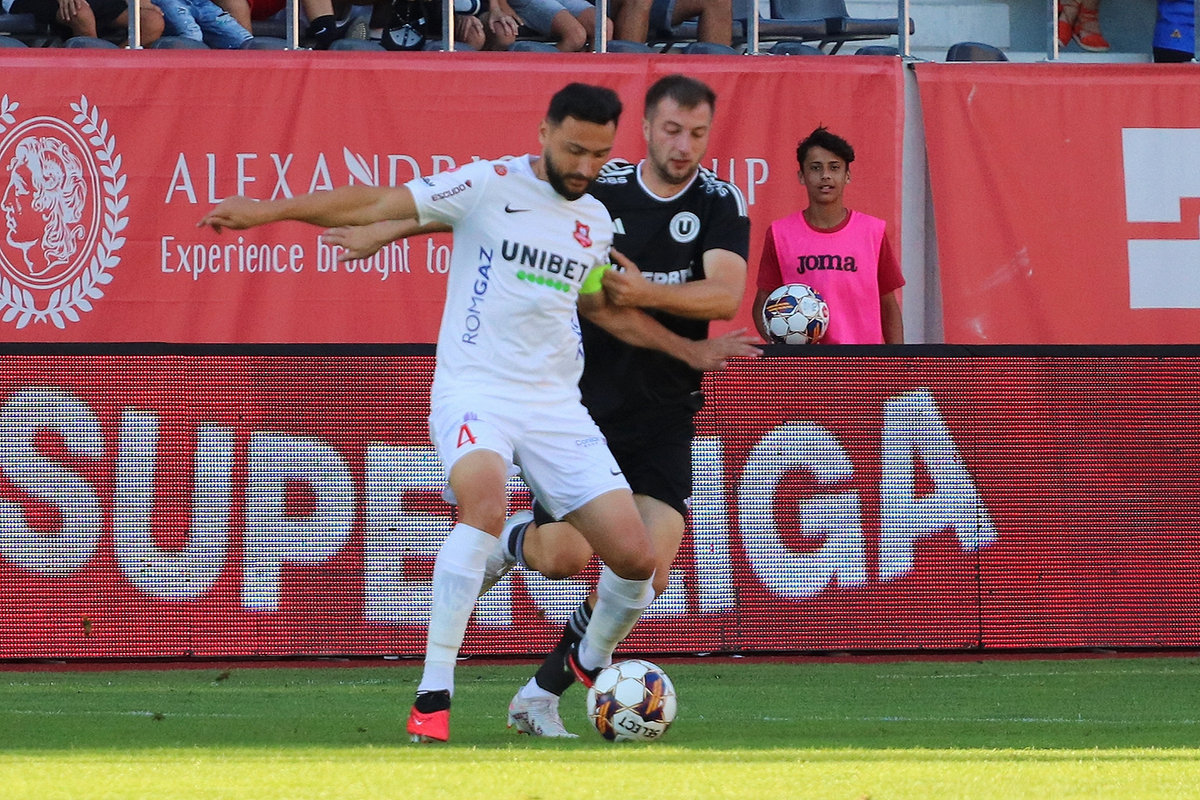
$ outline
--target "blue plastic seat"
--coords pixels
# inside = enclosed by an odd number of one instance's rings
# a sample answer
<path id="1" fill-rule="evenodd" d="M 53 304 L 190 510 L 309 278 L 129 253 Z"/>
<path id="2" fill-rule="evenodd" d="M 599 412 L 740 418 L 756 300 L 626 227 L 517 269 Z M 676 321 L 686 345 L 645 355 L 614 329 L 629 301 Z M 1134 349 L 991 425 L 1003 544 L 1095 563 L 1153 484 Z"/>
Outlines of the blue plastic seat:
<path id="1" fill-rule="evenodd" d="M 183 49 L 206 50 L 211 49 L 203 42 L 185 37 L 175 36 L 163 36 L 156 41 L 150 46 L 154 49 Z"/>
<path id="2" fill-rule="evenodd" d="M 84 36 L 74 36 L 66 40 L 63 46 L 70 49 L 121 49 L 118 45 L 113 42 L 107 40 L 94 37 Z"/>
<path id="3" fill-rule="evenodd" d="M 239 49 L 246 50 L 288 50 L 288 45 L 286 39 L 269 36 L 253 36 L 242 43 Z"/>
<path id="4" fill-rule="evenodd" d="M 946 62 L 1007 62 L 1008 58 L 1002 50 L 997 47 L 988 44 L 976 42 L 962 42 L 952 45 L 947 51 Z"/>
<path id="5" fill-rule="evenodd" d="M 770 47 L 768 52 L 773 55 L 800 55 L 802 56 L 825 55 L 824 51 L 815 46 L 800 42 L 794 41 L 777 41 Z"/>

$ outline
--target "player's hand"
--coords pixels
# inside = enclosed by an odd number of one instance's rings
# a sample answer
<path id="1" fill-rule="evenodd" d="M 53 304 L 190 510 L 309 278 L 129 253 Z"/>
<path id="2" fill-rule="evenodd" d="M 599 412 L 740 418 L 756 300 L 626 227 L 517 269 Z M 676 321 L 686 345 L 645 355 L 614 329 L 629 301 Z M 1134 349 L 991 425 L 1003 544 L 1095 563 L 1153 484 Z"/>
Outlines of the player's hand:
<path id="1" fill-rule="evenodd" d="M 602 283 L 608 300 L 616 306 L 641 307 L 648 305 L 647 296 L 654 286 L 647 282 L 637 265 L 617 250 L 609 249 L 612 260 L 621 270 L 609 270 L 604 273 Z"/>
<path id="2" fill-rule="evenodd" d="M 344 252 L 338 254 L 338 262 L 345 262 L 370 257 L 391 241 L 391 237 L 381 239 L 374 234 L 374 226 L 343 226 L 324 231 L 321 235 L 321 241 L 327 245 L 343 248 Z"/>
<path id="3" fill-rule="evenodd" d="M 685 361 L 692 368 L 701 371 L 713 371 L 725 369 L 729 359 L 737 357 L 742 358 L 758 358 L 762 353 L 754 344 L 759 340 L 756 335 L 747 333 L 747 329 L 743 328 L 715 337 L 694 342 Z"/>
<path id="4" fill-rule="evenodd" d="M 243 196 L 233 196 L 222 201 L 205 215 L 196 226 L 199 227 L 211 226 L 219 234 L 223 228 L 238 229 L 245 229 L 270 221 L 269 215 L 265 212 L 264 204 Z"/>

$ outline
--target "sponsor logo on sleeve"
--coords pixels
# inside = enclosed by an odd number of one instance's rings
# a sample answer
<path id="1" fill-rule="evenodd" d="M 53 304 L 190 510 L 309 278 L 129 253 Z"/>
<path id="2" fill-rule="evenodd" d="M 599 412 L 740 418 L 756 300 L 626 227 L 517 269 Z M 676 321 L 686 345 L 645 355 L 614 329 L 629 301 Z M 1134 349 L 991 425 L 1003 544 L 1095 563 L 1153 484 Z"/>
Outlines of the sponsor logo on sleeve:
<path id="1" fill-rule="evenodd" d="M 468 180 L 452 188 L 445 191 L 433 194 L 430 199 L 432 203 L 434 202 L 452 197 L 465 191 L 472 186 L 471 181 Z"/>

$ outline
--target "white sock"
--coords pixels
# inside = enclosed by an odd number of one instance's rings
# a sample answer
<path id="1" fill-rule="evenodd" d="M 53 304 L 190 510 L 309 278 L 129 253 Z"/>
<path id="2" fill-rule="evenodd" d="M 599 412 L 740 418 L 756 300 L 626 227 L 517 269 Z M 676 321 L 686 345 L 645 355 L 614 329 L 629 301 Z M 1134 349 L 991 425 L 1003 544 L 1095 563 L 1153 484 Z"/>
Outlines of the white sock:
<path id="1" fill-rule="evenodd" d="M 453 672 L 458 652 L 482 582 L 485 564 L 496 543 L 495 537 L 483 531 L 459 522 L 446 538 L 438 552 L 433 573 L 433 594 L 423 675 L 417 692 L 447 690 L 454 694 Z"/>
<path id="2" fill-rule="evenodd" d="M 523 699 L 552 698 L 557 701 L 559 697 L 536 684 L 536 678 L 531 678 L 529 682 L 520 689 L 519 694 Z"/>
<path id="3" fill-rule="evenodd" d="M 654 599 L 652 577 L 644 580 L 629 580 L 618 577 L 606 564 L 602 570 L 597 587 L 597 601 L 585 634 L 579 646 L 579 660 L 582 667 L 589 670 L 611 664 L 614 649 L 631 630 L 643 611 Z"/>

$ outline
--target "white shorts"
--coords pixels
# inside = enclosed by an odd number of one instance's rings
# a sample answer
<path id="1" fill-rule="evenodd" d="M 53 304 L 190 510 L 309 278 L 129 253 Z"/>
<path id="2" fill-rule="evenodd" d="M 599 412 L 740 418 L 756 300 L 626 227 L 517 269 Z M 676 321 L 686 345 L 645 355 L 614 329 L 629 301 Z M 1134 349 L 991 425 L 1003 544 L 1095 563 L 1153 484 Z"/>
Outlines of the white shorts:
<path id="1" fill-rule="evenodd" d="M 432 400 L 429 421 L 430 437 L 444 466 L 447 482 L 454 463 L 465 454 L 482 448 L 499 454 L 506 461 L 510 476 L 520 474 L 543 506 L 560 519 L 607 491 L 630 488 L 600 431 L 581 403 L 534 404 L 464 393 Z M 448 485 L 443 496 L 453 505 L 456 501 Z"/>

